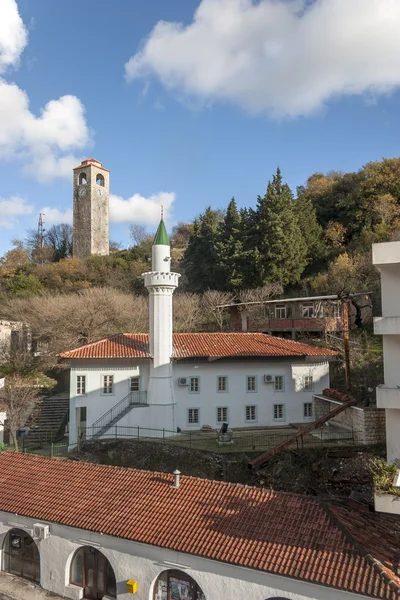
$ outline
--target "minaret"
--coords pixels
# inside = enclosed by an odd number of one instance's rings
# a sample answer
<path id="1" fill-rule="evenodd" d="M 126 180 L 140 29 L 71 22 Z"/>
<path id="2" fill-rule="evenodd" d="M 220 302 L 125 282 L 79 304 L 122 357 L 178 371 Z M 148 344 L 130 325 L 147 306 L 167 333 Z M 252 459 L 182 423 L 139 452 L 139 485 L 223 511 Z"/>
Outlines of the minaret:
<path id="1" fill-rule="evenodd" d="M 174 396 L 172 380 L 172 335 L 173 331 L 172 314 L 172 295 L 178 284 L 179 274 L 170 272 L 170 243 L 163 219 L 162 217 L 154 239 L 152 250 L 152 271 L 144 274 L 144 283 L 149 292 L 149 316 L 150 350 L 152 361 L 150 368 L 148 390 L 148 403 L 151 409 L 151 427 L 175 430 L 174 415 Z"/>

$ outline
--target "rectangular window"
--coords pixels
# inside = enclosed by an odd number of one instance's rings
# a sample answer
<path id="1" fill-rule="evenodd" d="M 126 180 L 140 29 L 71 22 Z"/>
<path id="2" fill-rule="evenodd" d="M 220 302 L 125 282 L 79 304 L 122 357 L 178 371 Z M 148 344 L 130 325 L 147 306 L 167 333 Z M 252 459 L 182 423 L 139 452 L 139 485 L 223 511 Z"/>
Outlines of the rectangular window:
<path id="1" fill-rule="evenodd" d="M 103 378 L 103 394 L 112 394 L 113 392 L 113 375 L 104 375 Z"/>
<path id="2" fill-rule="evenodd" d="M 311 418 L 313 415 L 312 407 L 312 403 L 304 403 L 303 406 L 303 414 L 304 418 Z"/>
<path id="3" fill-rule="evenodd" d="M 277 304 L 275 308 L 275 318 L 278 319 L 285 319 L 286 317 L 286 305 L 284 304 Z"/>
<path id="4" fill-rule="evenodd" d="M 139 377 L 131 377 L 130 380 L 130 391 L 133 392 L 139 392 L 139 387 L 140 389 L 139 382 Z"/>
<path id="5" fill-rule="evenodd" d="M 220 423 L 227 422 L 228 420 L 228 407 L 218 407 L 217 410 L 217 422 Z"/>
<path id="6" fill-rule="evenodd" d="M 276 375 L 275 377 L 274 384 L 274 390 L 277 391 L 284 391 L 284 376 L 280 375 Z"/>
<path id="7" fill-rule="evenodd" d="M 246 391 L 249 392 L 256 392 L 257 390 L 257 380 L 256 376 L 247 376 L 246 383 Z"/>
<path id="8" fill-rule="evenodd" d="M 217 391 L 220 392 L 227 392 L 228 390 L 228 384 L 227 377 L 225 376 L 218 376 L 217 381 Z"/>
<path id="9" fill-rule="evenodd" d="M 342 317 L 342 313 L 341 306 L 339 303 L 333 305 L 333 314 L 334 318 L 340 318 Z"/>
<path id="10" fill-rule="evenodd" d="M 199 393 L 200 389 L 199 382 L 199 377 L 191 377 L 190 380 L 190 385 L 189 389 L 190 393 Z"/>
<path id="11" fill-rule="evenodd" d="M 77 395 L 85 395 L 86 393 L 86 376 L 84 375 L 79 375 L 81 376 L 77 376 Z"/>
<path id="12" fill-rule="evenodd" d="M 188 423 L 191 424 L 198 424 L 199 422 L 199 409 L 195 408 L 190 408 L 192 409 L 188 409 Z"/>
<path id="13" fill-rule="evenodd" d="M 284 404 L 275 404 L 273 405 L 274 411 L 274 420 L 284 420 Z"/>
<path id="14" fill-rule="evenodd" d="M 302 317 L 305 318 L 313 318 L 314 316 L 314 304 L 309 302 L 310 303 L 304 303 L 302 306 Z"/>
<path id="15" fill-rule="evenodd" d="M 313 390 L 313 376 L 311 375 L 307 376 L 305 376 L 304 381 L 304 390 Z"/>
<path id="16" fill-rule="evenodd" d="M 245 411 L 246 421 L 256 421 L 257 419 L 257 407 L 254 405 L 250 405 L 252 406 L 247 406 L 245 407 Z"/>

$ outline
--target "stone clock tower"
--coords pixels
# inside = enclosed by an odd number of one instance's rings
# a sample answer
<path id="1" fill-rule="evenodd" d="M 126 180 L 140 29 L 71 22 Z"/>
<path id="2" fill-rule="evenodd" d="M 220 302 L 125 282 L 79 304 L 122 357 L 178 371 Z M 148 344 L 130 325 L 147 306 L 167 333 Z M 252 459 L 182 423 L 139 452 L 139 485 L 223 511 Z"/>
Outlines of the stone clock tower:
<path id="1" fill-rule="evenodd" d="M 73 256 L 80 259 L 93 255 L 109 255 L 109 171 L 103 167 L 102 163 L 92 158 L 81 161 L 81 165 L 73 169 Z"/>

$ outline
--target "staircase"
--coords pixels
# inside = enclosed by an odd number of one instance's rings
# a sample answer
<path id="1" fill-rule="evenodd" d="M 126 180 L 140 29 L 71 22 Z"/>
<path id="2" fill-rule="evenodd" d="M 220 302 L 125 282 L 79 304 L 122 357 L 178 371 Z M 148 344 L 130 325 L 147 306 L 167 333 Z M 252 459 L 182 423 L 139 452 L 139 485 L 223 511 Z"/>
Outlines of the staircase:
<path id="1" fill-rule="evenodd" d="M 99 418 L 89 429 L 91 439 L 99 439 L 108 429 L 114 425 L 135 407 L 147 407 L 147 392 L 131 392 Z"/>
<path id="2" fill-rule="evenodd" d="M 44 444 L 53 441 L 64 434 L 63 430 L 68 422 L 69 408 L 69 396 L 65 394 L 59 394 L 43 398 L 41 402 L 35 407 L 28 420 L 26 426 L 29 427 L 29 432 L 24 441 L 24 446 L 28 448 L 37 448 Z"/>
<path id="3" fill-rule="evenodd" d="M 307 435 L 330 420 L 346 410 L 348 408 L 356 404 L 358 400 L 351 398 L 350 400 L 344 403 L 325 415 L 322 416 L 312 423 L 302 429 L 286 440 L 278 444 L 268 451 L 261 454 L 251 461 L 249 463 L 249 467 L 253 469 L 264 467 L 268 460 L 284 449 L 288 448 L 298 440 L 302 441 L 303 437 Z"/>

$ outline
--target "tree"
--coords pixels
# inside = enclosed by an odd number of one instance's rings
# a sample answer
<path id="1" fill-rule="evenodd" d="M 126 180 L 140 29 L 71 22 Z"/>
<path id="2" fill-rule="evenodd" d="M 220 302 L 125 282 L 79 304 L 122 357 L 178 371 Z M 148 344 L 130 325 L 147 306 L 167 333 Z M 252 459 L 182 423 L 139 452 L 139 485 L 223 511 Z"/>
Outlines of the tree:
<path id="1" fill-rule="evenodd" d="M 214 323 L 221 332 L 227 323 L 229 315 L 229 308 L 226 306 L 234 301 L 234 297 L 231 293 L 215 290 L 207 290 L 202 297 L 202 305 L 205 315 L 211 323 Z"/>
<path id="2" fill-rule="evenodd" d="M 76 293 L 43 294 L 43 296 L 27 299 L 10 299 L 3 303 L 2 310 L 4 317 L 11 320 L 28 322 L 31 326 L 33 340 L 40 350 L 40 355 L 47 360 L 52 367 L 57 365 L 56 353 L 85 344 L 122 331 L 135 332 L 143 332 L 148 331 L 148 301 L 142 296 L 135 296 L 131 293 L 126 293 L 110 288 L 90 288 Z"/>
<path id="3" fill-rule="evenodd" d="M 218 240 L 216 243 L 216 249 L 218 256 L 218 264 L 223 274 L 223 288 L 230 290 L 241 289 L 243 286 L 244 276 L 246 269 L 246 254 L 243 247 L 243 240 L 241 226 L 241 218 L 237 208 L 235 199 L 233 197 L 228 206 L 223 221 L 219 224 L 218 231 Z"/>
<path id="4" fill-rule="evenodd" d="M 323 231 L 321 226 L 318 222 L 316 212 L 311 200 L 303 193 L 301 193 L 301 189 L 298 189 L 298 196 L 294 205 L 300 230 L 307 246 L 307 265 L 311 265 L 321 260 L 325 256 L 326 251 L 322 235 Z"/>
<path id="5" fill-rule="evenodd" d="M 23 298 L 35 296 L 39 294 L 44 290 L 39 280 L 35 275 L 31 274 L 26 274 L 22 272 L 9 279 L 5 281 L 4 286 L 7 291 L 13 296 Z"/>
<path id="6" fill-rule="evenodd" d="M 171 237 L 170 235 L 171 245 L 175 248 L 186 248 L 188 245 L 190 237 L 193 232 L 193 223 L 186 223 L 181 221 L 173 226 Z"/>
<path id="7" fill-rule="evenodd" d="M 208 289 L 219 289 L 223 283 L 223 272 L 219 266 L 217 246 L 218 236 L 218 226 L 222 218 L 221 212 L 209 208 L 194 221 L 192 234 L 183 259 L 183 265 L 185 269 L 189 290 L 196 292 L 201 292 Z"/>
<path id="8" fill-rule="evenodd" d="M 21 248 L 17 247 L 7 252 L 6 252 L 4 256 L 0 258 L 0 277 L 10 277 L 14 276 L 17 272 L 29 266 L 29 254 Z"/>
<path id="9" fill-rule="evenodd" d="M 283 183 L 279 168 L 268 185 L 264 198 L 258 197 L 256 213 L 257 220 L 255 234 L 255 246 L 256 250 L 255 259 L 257 269 L 256 276 L 256 285 L 261 286 L 267 283 L 277 282 L 284 286 L 298 282 L 307 263 L 307 247 L 301 231 L 295 210 L 292 193 L 288 185 Z"/>
<path id="10" fill-rule="evenodd" d="M 174 331 L 179 332 L 188 332 L 201 330 L 204 321 L 204 317 L 200 295 L 192 293 L 180 293 L 173 295 L 173 309 Z"/>
<path id="11" fill-rule="evenodd" d="M 0 412 L 6 413 L 6 419 L 3 425 L 9 431 L 13 441 L 14 449 L 18 452 L 18 442 L 17 433 L 21 426 L 25 423 L 26 417 L 32 410 L 33 406 L 41 401 L 40 388 L 35 380 L 31 378 L 25 378 L 17 374 L 13 374 L 5 378 L 4 386 L 0 391 Z"/>
<path id="12" fill-rule="evenodd" d="M 334 221 L 330 221 L 326 227 L 324 235 L 327 247 L 332 249 L 339 250 L 343 246 L 346 234 L 346 230 L 340 222 Z"/>
<path id="13" fill-rule="evenodd" d="M 131 224 L 129 227 L 129 236 L 134 246 L 139 246 L 152 237 L 149 233 L 145 227 L 139 224 Z"/>
<path id="14" fill-rule="evenodd" d="M 63 224 L 54 225 L 45 231 L 44 236 L 44 245 L 52 250 L 52 261 L 57 262 L 61 260 L 72 256 L 73 234 L 73 229 L 70 224 L 62 223 Z"/>

